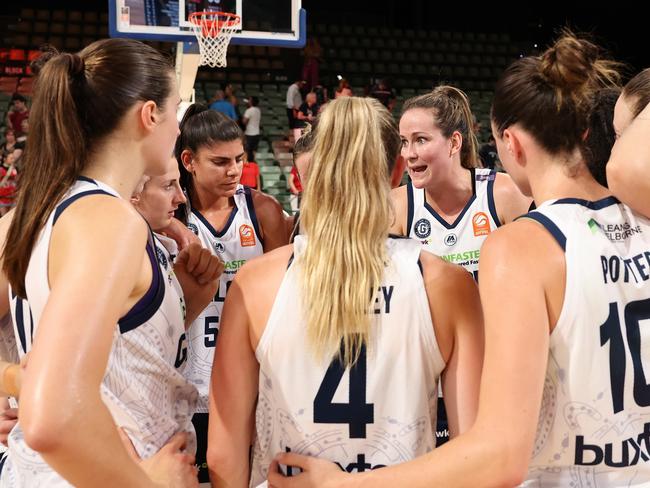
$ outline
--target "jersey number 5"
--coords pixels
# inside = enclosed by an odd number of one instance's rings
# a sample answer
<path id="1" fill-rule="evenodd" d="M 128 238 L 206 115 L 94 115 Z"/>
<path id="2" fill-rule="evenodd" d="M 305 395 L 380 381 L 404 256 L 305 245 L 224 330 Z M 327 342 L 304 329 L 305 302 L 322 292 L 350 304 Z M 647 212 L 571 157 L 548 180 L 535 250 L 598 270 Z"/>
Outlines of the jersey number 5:
<path id="1" fill-rule="evenodd" d="M 366 353 L 365 346 L 361 349 L 358 359 L 350 369 L 349 376 L 349 403 L 333 403 L 333 398 L 347 368 L 342 363 L 338 357 L 331 362 L 315 397 L 313 407 L 313 423 L 326 423 L 349 424 L 349 438 L 366 438 L 366 425 L 374 422 L 374 404 L 366 404 Z"/>
<path id="2" fill-rule="evenodd" d="M 646 333 L 643 341 L 641 339 L 641 321 L 650 319 L 650 299 L 629 302 L 624 308 L 624 321 L 627 339 L 633 366 L 633 394 L 635 402 L 642 407 L 650 406 L 650 386 L 647 381 L 641 355 L 642 342 L 650 340 L 650 334 Z M 605 346 L 609 341 L 610 379 L 614 414 L 624 410 L 624 394 L 626 367 L 626 354 L 619 314 L 618 304 L 614 302 L 609 304 L 609 314 L 607 320 L 600 327 L 601 346 Z M 650 325 L 646 324 L 646 330 Z"/>

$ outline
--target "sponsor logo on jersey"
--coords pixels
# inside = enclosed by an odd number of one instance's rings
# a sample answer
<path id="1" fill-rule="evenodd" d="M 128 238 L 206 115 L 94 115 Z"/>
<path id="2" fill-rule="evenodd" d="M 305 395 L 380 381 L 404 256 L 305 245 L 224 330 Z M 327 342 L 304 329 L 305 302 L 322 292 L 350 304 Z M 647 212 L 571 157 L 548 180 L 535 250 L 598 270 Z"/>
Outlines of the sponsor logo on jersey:
<path id="1" fill-rule="evenodd" d="M 159 262 L 166 270 L 168 266 L 168 262 L 166 257 L 164 253 L 160 248 L 156 246 L 156 248 L 155 246 L 158 263 Z"/>
<path id="2" fill-rule="evenodd" d="M 633 226 L 628 222 L 624 222 L 620 224 L 600 224 L 592 218 L 586 223 L 594 236 L 600 232 L 604 233 L 609 240 L 615 242 L 621 242 L 636 234 L 639 234 L 643 232 L 640 226 Z"/>
<path id="3" fill-rule="evenodd" d="M 465 251 L 456 253 L 452 253 L 445 255 L 441 255 L 440 257 L 449 262 L 459 264 L 465 262 L 469 263 L 477 264 L 480 257 L 480 250 L 473 250 L 469 251 Z"/>
<path id="4" fill-rule="evenodd" d="M 187 226 L 194 234 L 198 236 L 199 232 L 198 228 L 195 224 L 191 223 L 188 223 Z"/>
<path id="5" fill-rule="evenodd" d="M 245 260 L 233 260 L 235 261 L 230 261 L 224 262 L 224 268 L 226 272 L 235 272 L 239 270 L 243 264 L 247 261 Z"/>
<path id="6" fill-rule="evenodd" d="M 242 247 L 251 247 L 256 245 L 254 229 L 250 226 L 246 224 L 242 224 L 239 228 L 240 243 Z"/>
<path id="7" fill-rule="evenodd" d="M 580 435 L 576 437 L 574 463 L 579 466 L 595 466 L 603 464 L 610 467 L 619 468 L 635 466 L 641 463 L 647 463 L 650 459 L 650 423 L 646 422 L 643 427 L 643 431 L 629 438 L 610 443 L 600 444 L 585 442 L 585 437 Z"/>
<path id="8" fill-rule="evenodd" d="M 429 236 L 431 232 L 431 224 L 428 219 L 422 218 L 417 221 L 414 227 L 414 231 L 416 236 L 421 239 L 425 238 Z"/>
<path id="9" fill-rule="evenodd" d="M 445 236 L 443 241 L 445 245 L 450 246 L 450 247 L 456 244 L 457 240 L 457 236 L 455 234 L 451 233 Z"/>
<path id="10" fill-rule="evenodd" d="M 214 242 L 213 245 L 215 252 L 221 254 L 225 252 L 225 246 L 220 242 Z"/>
<path id="11" fill-rule="evenodd" d="M 473 231 L 475 236 L 479 236 L 488 235 L 491 231 L 489 219 L 487 215 L 483 212 L 477 212 L 472 219 Z"/>
<path id="12" fill-rule="evenodd" d="M 492 181 L 496 179 L 496 172 L 491 172 L 487 174 L 476 174 L 475 178 L 476 180 L 477 181 Z"/>

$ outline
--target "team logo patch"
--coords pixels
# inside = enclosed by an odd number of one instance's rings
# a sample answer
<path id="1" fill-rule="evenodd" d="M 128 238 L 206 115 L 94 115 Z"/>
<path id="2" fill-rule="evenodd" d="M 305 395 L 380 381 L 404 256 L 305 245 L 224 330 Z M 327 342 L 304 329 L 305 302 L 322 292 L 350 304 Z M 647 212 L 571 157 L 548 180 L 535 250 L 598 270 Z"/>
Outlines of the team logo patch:
<path id="1" fill-rule="evenodd" d="M 191 223 L 188 223 L 187 226 L 194 234 L 198 236 L 199 232 L 198 228 L 195 224 Z"/>
<path id="2" fill-rule="evenodd" d="M 421 239 L 425 238 L 429 236 L 431 232 L 431 224 L 428 219 L 422 218 L 416 222 L 414 227 L 414 231 L 417 237 Z"/>
<path id="3" fill-rule="evenodd" d="M 156 253 L 158 262 L 159 262 L 166 270 L 168 266 L 168 262 L 166 257 L 164 253 L 160 248 L 156 247 Z"/>
<path id="4" fill-rule="evenodd" d="M 455 234 L 451 233 L 444 237 L 444 241 L 445 245 L 449 246 L 453 246 L 457 241 L 457 237 Z"/>
<path id="5" fill-rule="evenodd" d="M 488 235 L 491 231 L 489 219 L 487 215 L 483 212 L 477 212 L 472 219 L 473 231 L 475 236 L 479 236 Z"/>
<path id="6" fill-rule="evenodd" d="M 242 247 L 251 247 L 256 245 L 255 235 L 254 230 L 250 225 L 242 224 L 239 229 L 240 243 Z"/>
<path id="7" fill-rule="evenodd" d="M 220 242 L 215 242 L 213 245 L 214 249 L 217 253 L 221 254 L 225 252 L 225 246 Z"/>

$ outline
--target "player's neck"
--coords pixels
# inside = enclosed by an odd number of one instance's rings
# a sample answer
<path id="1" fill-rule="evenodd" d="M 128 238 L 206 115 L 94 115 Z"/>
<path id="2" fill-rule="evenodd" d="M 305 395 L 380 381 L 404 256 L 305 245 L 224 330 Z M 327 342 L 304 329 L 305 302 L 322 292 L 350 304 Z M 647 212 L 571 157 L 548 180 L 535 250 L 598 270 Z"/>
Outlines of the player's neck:
<path id="1" fill-rule="evenodd" d="M 593 201 L 610 196 L 611 192 L 594 180 L 585 164 L 581 162 L 576 162 L 573 167 L 568 166 L 559 161 L 548 160 L 533 169 L 529 178 L 532 194 L 537 206 L 546 201 L 565 198 L 576 198 Z"/>
<path id="2" fill-rule="evenodd" d="M 442 209 L 464 206 L 471 197 L 472 191 L 471 172 L 463 167 L 459 164 L 451 167 L 449 172 L 436 180 L 435 184 L 428 186 L 425 190 L 427 202 L 436 206 Z"/>
<path id="3" fill-rule="evenodd" d="M 133 143 L 121 140 L 118 144 L 107 143 L 98 148 L 90 157 L 88 163 L 84 169 L 82 175 L 101 182 L 115 190 L 122 198 L 129 200 L 133 194 L 144 173 L 145 162 L 138 158 L 129 158 L 126 162 L 124 154 L 139 154 L 140 148 Z"/>
<path id="4" fill-rule="evenodd" d="M 202 213 L 231 209 L 234 205 L 233 197 L 216 195 L 198 186 L 193 186 L 191 193 L 191 198 L 192 206 Z"/>

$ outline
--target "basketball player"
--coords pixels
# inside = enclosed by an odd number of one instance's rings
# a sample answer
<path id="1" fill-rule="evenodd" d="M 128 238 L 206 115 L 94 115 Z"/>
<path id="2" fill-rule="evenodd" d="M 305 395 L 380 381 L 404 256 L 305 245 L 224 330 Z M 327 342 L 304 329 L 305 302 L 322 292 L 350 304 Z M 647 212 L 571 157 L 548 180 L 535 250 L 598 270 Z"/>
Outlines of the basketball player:
<path id="1" fill-rule="evenodd" d="M 399 149 L 399 137 L 393 117 L 377 100 L 345 96 L 328 103 L 320 115 L 302 212 L 303 235 L 297 236 L 294 243 L 247 263 L 234 279 L 223 311 L 224 325 L 215 356 L 210 403 L 209 463 L 213 486 L 245 487 L 250 481 L 249 445 L 253 444 L 251 487 L 265 481 L 273 455 L 279 451 L 307 453 L 334 461 L 347 471 L 362 471 L 406 461 L 433 449 L 438 383 L 442 378 L 453 435 L 466 430 L 473 423 L 482 354 L 482 323 L 479 300 L 473 279 L 461 269 L 423 251 L 418 241 L 388 237 L 391 214 L 389 177 Z"/>
<path id="2" fill-rule="evenodd" d="M 470 431 L 417 461 L 348 478 L 334 467 L 288 454 L 279 456 L 279 462 L 307 469 L 307 473 L 285 481 L 271 467 L 269 481 L 274 487 L 317 486 L 429 487 L 434 486 L 507 486 L 605 488 L 647 486 L 649 481 L 650 405 L 643 345 L 650 341 L 650 329 L 644 324 L 650 316 L 650 221 L 621 203 L 593 179 L 586 165 L 583 144 L 595 91 L 618 80 L 612 64 L 600 58 L 598 47 L 566 33 L 540 57 L 522 58 L 511 65 L 497 84 L 492 109 L 492 127 L 501 161 L 524 194 L 533 196 L 538 210 L 492 234 L 485 242 L 481 262 L 480 289 L 486 325 L 486 351 L 477 419 Z M 618 140 L 630 149 L 648 141 L 648 125 L 642 138 Z M 507 425 L 494 425 L 496 417 L 507 419 Z"/>
<path id="3" fill-rule="evenodd" d="M 617 145 L 607 166 L 607 174 L 609 185 L 613 193 L 625 203 L 646 216 L 650 217 L 650 186 L 647 178 L 639 176 L 646 174 L 649 168 L 650 146 L 646 142 L 633 149 L 628 145 Z M 631 79 L 624 88 L 616 104 L 614 112 L 614 126 L 618 138 L 628 131 L 633 133 L 628 137 L 632 140 L 641 140 L 650 125 L 650 68 L 647 68 Z M 630 127 L 633 119 L 635 123 Z"/>
<path id="4" fill-rule="evenodd" d="M 479 162 L 476 137 L 473 132 L 473 121 L 467 97 L 461 90 L 450 86 L 439 86 L 429 93 L 406 100 L 399 125 L 402 148 L 401 154 L 406 160 L 410 182 L 392 192 L 397 218 L 390 231 L 422 241 L 426 249 L 453 263 L 461 265 L 477 279 L 481 244 L 490 233 L 498 227 L 513 220 L 528 210 L 532 200 L 523 196 L 509 176 L 492 170 L 479 168 Z"/>
<path id="5" fill-rule="evenodd" d="M 127 201 L 144 172 L 157 173 L 171 152 L 178 129 L 175 113 L 178 100 L 172 67 L 157 51 L 139 42 L 120 38 L 95 42 L 77 54 L 43 54 L 31 113 L 32 139 L 43 142 L 26 150 L 18 202 L 3 253 L 3 268 L 17 301 L 13 311 L 22 353 L 30 352 L 22 382 L 20 420 L 10 434 L 9 451 L 0 476 L 0 486 L 22 487 L 95 486 L 197 486 L 192 456 L 182 450 L 191 440 L 189 419 L 197 393 L 174 368 L 178 344 L 167 326 L 174 316 L 182 324 L 182 311 L 158 266 L 146 224 Z M 123 446 L 115 424 L 125 429 L 139 456 L 145 459 L 138 465 Z M 177 260 L 187 264 L 187 255 Z"/>
<path id="6" fill-rule="evenodd" d="M 217 288 L 211 291 L 207 285 L 186 279 L 181 275 L 182 283 L 178 281 L 172 270 L 174 261 L 179 254 L 178 244 L 172 239 L 158 232 L 168 228 L 179 205 L 184 204 L 186 199 L 179 183 L 180 175 L 177 162 L 175 157 L 169 157 L 165 173 L 157 176 L 144 176 L 142 183 L 142 188 L 137 190 L 131 199 L 132 203 L 154 231 L 158 260 L 165 271 L 172 275 L 170 279 L 176 287 L 181 286 L 180 295 L 184 296 L 185 316 L 185 325 L 189 326 L 212 300 Z M 204 266 L 201 261 L 215 261 L 217 266 L 219 276 L 223 271 L 223 263 L 207 249 L 199 250 L 196 257 L 192 246 L 192 257 L 198 268 Z M 195 283 L 199 285 L 198 289 L 191 288 Z M 182 354 L 187 354 L 185 345 L 185 350 Z"/>
<path id="7" fill-rule="evenodd" d="M 181 176 L 181 185 L 188 193 L 190 210 L 187 214 L 187 224 L 199 237 L 203 245 L 224 262 L 225 270 L 213 302 L 201 313 L 188 330 L 188 364 L 186 375 L 199 391 L 199 400 L 194 421 L 198 439 L 197 462 L 200 469 L 199 478 L 202 483 L 209 480 L 205 458 L 207 446 L 208 410 L 208 392 L 215 347 L 221 321 L 221 309 L 228 289 L 237 271 L 247 260 L 287 243 L 288 238 L 282 208 L 276 200 L 269 196 L 239 184 L 244 158 L 244 136 L 238 125 L 230 118 L 195 103 L 188 108 L 181 122 L 181 133 L 175 149 Z"/>

